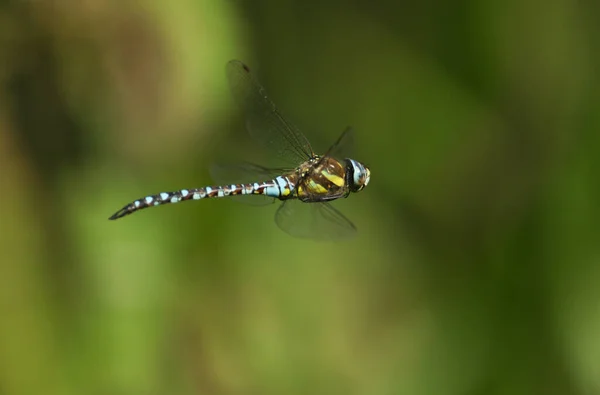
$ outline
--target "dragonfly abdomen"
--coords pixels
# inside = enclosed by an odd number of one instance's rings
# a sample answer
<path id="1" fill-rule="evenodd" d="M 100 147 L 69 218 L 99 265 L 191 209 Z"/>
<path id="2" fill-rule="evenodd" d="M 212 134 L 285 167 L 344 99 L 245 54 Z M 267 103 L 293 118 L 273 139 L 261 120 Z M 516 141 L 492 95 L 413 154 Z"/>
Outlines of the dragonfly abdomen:
<path id="1" fill-rule="evenodd" d="M 221 186 L 209 186 L 202 188 L 186 189 L 170 192 L 162 192 L 154 195 L 150 195 L 131 202 L 115 213 L 109 219 L 114 220 L 125 216 L 145 208 L 192 200 L 199 200 L 207 198 L 218 198 L 230 196 L 245 195 L 263 195 L 279 199 L 285 199 L 290 197 L 294 188 L 294 184 L 286 177 L 281 177 L 265 182 L 241 184 L 236 184 Z"/>

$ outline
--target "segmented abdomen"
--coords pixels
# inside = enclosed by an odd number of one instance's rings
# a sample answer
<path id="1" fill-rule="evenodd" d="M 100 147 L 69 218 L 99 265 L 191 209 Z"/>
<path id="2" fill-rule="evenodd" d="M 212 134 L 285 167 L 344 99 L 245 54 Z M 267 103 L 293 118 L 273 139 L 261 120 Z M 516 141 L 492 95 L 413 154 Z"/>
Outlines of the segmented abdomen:
<path id="1" fill-rule="evenodd" d="M 145 208 L 184 201 L 240 195 L 264 195 L 280 199 L 287 199 L 291 197 L 294 189 L 294 184 L 286 177 L 280 176 L 273 180 L 258 183 L 246 184 L 234 184 L 227 186 L 210 186 L 202 188 L 184 189 L 172 192 L 162 192 L 158 194 L 147 196 L 134 201 L 128 204 L 111 216 L 109 219 L 114 220 L 125 216 L 137 211 Z"/>

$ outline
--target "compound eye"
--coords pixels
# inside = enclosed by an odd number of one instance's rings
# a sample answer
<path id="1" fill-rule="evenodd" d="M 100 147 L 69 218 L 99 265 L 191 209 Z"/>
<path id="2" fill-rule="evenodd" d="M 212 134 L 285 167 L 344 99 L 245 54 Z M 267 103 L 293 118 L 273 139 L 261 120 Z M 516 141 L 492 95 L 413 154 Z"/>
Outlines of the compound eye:
<path id="1" fill-rule="evenodd" d="M 349 187 L 352 192 L 357 192 L 362 190 L 368 181 L 369 177 L 369 172 L 367 168 L 359 162 L 351 159 L 347 159 L 347 165 L 348 183 Z"/>

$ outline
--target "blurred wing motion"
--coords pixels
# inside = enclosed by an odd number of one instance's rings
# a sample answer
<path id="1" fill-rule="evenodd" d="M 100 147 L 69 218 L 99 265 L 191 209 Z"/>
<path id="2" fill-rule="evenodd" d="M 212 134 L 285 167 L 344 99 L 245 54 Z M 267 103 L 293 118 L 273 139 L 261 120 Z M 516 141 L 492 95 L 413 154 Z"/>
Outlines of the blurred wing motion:
<path id="1" fill-rule="evenodd" d="M 306 204 L 296 200 L 286 200 L 277 211 L 275 216 L 275 220 L 280 229 L 295 237 L 320 241 L 332 241 L 348 239 L 356 235 L 356 228 L 352 222 L 327 202 Z"/>
<path id="2" fill-rule="evenodd" d="M 249 67 L 237 60 L 232 60 L 227 65 L 226 70 L 233 97 L 243 110 L 247 123 L 247 128 L 250 134 L 258 141 L 265 145 L 277 156 L 287 161 L 294 166 L 305 161 L 314 155 L 311 145 L 306 138 L 297 128 L 284 118 L 275 105 L 268 97 L 265 90 L 251 73 Z"/>
<path id="3" fill-rule="evenodd" d="M 210 168 L 210 174 L 214 181 L 225 184 L 228 183 L 242 183 L 253 182 L 262 179 L 271 179 L 294 170 L 295 169 L 277 168 L 269 168 L 249 162 L 242 162 L 238 163 L 215 163 Z"/>
<path id="4" fill-rule="evenodd" d="M 329 148 L 324 157 L 331 157 L 342 160 L 346 158 L 351 157 L 354 152 L 354 131 L 351 127 L 347 127 L 343 132 L 335 143 Z"/>

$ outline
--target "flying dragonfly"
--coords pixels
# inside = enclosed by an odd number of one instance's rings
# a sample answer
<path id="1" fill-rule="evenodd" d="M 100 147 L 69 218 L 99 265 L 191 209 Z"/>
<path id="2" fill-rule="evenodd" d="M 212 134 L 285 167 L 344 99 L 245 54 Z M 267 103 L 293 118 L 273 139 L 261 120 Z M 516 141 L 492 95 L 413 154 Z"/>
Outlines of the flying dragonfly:
<path id="1" fill-rule="evenodd" d="M 149 195 L 129 203 L 108 219 L 115 220 L 145 208 L 184 201 L 235 196 L 242 196 L 255 199 L 261 196 L 271 202 L 278 200 L 282 202 L 275 215 L 275 221 L 281 229 L 292 236 L 317 240 L 342 239 L 353 236 L 356 232 L 354 224 L 329 203 L 334 200 L 348 197 L 350 193 L 362 191 L 370 182 L 370 169 L 359 161 L 345 157 L 345 153 L 351 148 L 353 141 L 353 129 L 347 128 L 325 154 L 319 155 L 315 153 L 306 137 L 284 117 L 267 95 L 265 90 L 245 64 L 237 60 L 231 60 L 226 67 L 227 76 L 234 99 L 244 112 L 247 128 L 252 137 L 265 145 L 274 156 L 287 162 L 290 167 L 274 169 L 248 163 L 232 166 L 214 166 L 211 171 L 213 178 L 222 185 L 186 189 Z"/>

